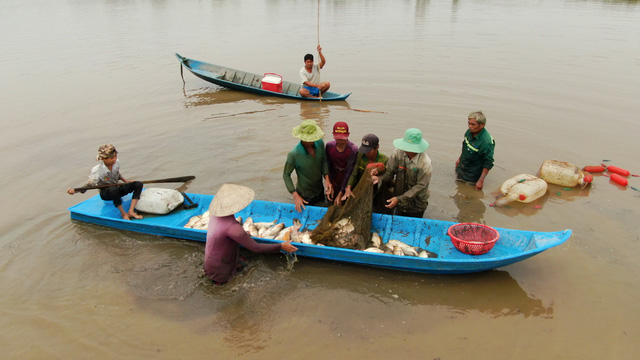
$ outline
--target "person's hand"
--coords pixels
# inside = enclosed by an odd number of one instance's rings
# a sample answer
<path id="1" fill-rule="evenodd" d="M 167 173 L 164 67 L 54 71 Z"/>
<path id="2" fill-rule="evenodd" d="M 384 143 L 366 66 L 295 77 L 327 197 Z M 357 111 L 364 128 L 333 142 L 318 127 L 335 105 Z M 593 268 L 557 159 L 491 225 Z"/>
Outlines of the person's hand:
<path id="1" fill-rule="evenodd" d="M 377 176 L 379 172 L 378 173 L 378 168 L 375 167 L 371 169 L 370 172 L 371 176 Z"/>
<path id="2" fill-rule="evenodd" d="M 393 197 L 393 198 L 387 200 L 387 205 L 384 206 L 387 208 L 392 209 L 398 204 L 398 200 L 397 197 Z"/>
<path id="3" fill-rule="evenodd" d="M 75 194 L 75 190 L 72 188 L 68 188 L 67 191 L 67 193 L 71 195 Z"/>
<path id="4" fill-rule="evenodd" d="M 478 190 L 482 190 L 483 186 L 484 179 L 480 179 L 476 182 L 475 187 Z"/>
<path id="5" fill-rule="evenodd" d="M 327 185 L 325 189 L 325 193 L 329 201 L 333 201 L 333 194 L 334 192 L 332 184 L 329 182 L 325 185 Z"/>
<path id="6" fill-rule="evenodd" d="M 372 176 L 372 184 L 375 185 L 379 183 L 379 177 L 377 176 Z"/>
<path id="7" fill-rule="evenodd" d="M 298 248 L 292 245 L 290 241 L 286 241 L 281 243 L 281 249 L 289 253 L 294 252 L 298 250 Z"/>
<path id="8" fill-rule="evenodd" d="M 342 199 L 344 194 L 341 190 L 335 198 L 334 203 L 336 205 L 341 205 L 342 203 Z"/>
<path id="9" fill-rule="evenodd" d="M 297 192 L 293 192 L 295 193 L 292 193 L 294 200 L 296 212 L 302 212 L 302 209 L 305 209 L 305 205 L 303 204 L 308 204 L 308 202 L 301 197 Z"/>
<path id="10" fill-rule="evenodd" d="M 322 51 L 322 49 L 319 43 L 317 46 L 317 51 L 320 52 Z"/>
<path id="11" fill-rule="evenodd" d="M 348 186 L 347 187 L 344 194 L 341 199 L 342 201 L 346 201 L 348 198 L 349 197 L 354 197 L 355 199 L 355 195 L 352 193 L 351 188 L 352 187 Z"/>

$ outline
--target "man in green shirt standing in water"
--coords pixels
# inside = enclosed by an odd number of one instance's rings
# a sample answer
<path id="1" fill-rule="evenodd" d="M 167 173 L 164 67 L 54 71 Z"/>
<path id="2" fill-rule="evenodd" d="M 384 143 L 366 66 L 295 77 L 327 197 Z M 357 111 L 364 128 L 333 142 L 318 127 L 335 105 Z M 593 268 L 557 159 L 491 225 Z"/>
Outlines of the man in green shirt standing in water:
<path id="1" fill-rule="evenodd" d="M 326 160 L 325 148 L 323 140 L 324 133 L 314 120 L 304 120 L 301 125 L 293 128 L 292 134 L 301 141 L 288 153 L 283 172 L 283 178 L 288 191 L 292 194 L 294 200 L 296 211 L 300 212 L 305 208 L 305 204 L 312 205 L 323 205 L 325 202 L 325 194 L 332 194 L 332 187 L 329 177 L 329 173 L 328 164 Z M 295 169 L 297 181 L 295 187 L 290 176 Z"/>
<path id="2" fill-rule="evenodd" d="M 462 144 L 462 151 L 455 168 L 458 180 L 474 184 L 477 190 L 482 190 L 484 181 L 489 171 L 493 166 L 494 159 L 493 159 L 495 144 L 494 140 L 485 128 L 486 122 L 486 116 L 480 111 L 469 113 L 468 120 L 468 129 L 465 134 Z"/>

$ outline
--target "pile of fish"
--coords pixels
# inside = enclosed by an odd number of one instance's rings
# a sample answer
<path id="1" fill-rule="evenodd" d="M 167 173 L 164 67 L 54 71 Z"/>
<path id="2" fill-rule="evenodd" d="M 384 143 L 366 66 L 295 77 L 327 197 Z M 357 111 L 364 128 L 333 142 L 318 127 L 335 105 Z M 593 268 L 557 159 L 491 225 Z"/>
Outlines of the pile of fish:
<path id="1" fill-rule="evenodd" d="M 311 231 L 301 231 L 302 224 L 299 219 L 293 219 L 293 226 L 285 227 L 285 223 L 277 223 L 277 219 L 272 222 L 254 222 L 250 216 L 244 221 L 239 216 L 236 220 L 241 224 L 243 228 L 250 236 L 260 238 L 294 242 L 315 245 L 324 246 L 313 241 L 311 237 Z M 362 251 L 370 252 L 391 254 L 401 256 L 410 256 L 426 258 L 438 256 L 435 254 L 427 251 L 418 247 L 411 246 L 399 240 L 390 240 L 384 244 L 379 234 L 373 231 L 369 247 Z M 210 216 L 208 211 L 203 214 L 192 217 L 184 227 L 205 230 L 207 230 Z"/>
<path id="2" fill-rule="evenodd" d="M 418 247 L 411 246 L 401 241 L 392 239 L 385 243 L 384 244 L 381 238 L 376 232 L 373 232 L 369 247 L 362 251 L 391 254 L 401 256 L 412 256 L 425 258 L 436 257 L 436 255 Z"/>

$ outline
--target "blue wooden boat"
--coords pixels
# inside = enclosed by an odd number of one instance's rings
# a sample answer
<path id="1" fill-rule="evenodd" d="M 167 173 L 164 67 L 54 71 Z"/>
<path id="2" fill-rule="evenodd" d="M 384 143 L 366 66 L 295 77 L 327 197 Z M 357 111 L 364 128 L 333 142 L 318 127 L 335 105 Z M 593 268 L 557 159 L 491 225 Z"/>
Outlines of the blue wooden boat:
<path id="1" fill-rule="evenodd" d="M 483 271 L 505 266 L 528 258 L 548 249 L 564 243 L 573 233 L 569 229 L 557 232 L 538 232 L 497 228 L 500 238 L 494 247 L 483 255 L 468 255 L 459 251 L 453 246 L 447 233 L 448 228 L 455 223 L 447 221 L 377 214 L 373 214 L 371 230 L 379 233 L 384 241 L 395 239 L 437 254 L 435 258 L 425 258 L 393 255 L 332 247 L 294 243 L 298 249 L 297 255 L 376 267 L 423 273 L 467 273 Z M 198 205 L 189 209 L 179 208 L 166 215 L 154 215 L 146 214 L 142 220 L 125 221 L 121 219 L 119 212 L 111 202 L 105 202 L 97 195 L 69 208 L 72 219 L 119 229 L 189 240 L 206 242 L 206 231 L 183 227 L 191 217 L 202 214 L 207 211 L 213 195 L 187 194 Z M 296 212 L 294 204 L 254 200 L 248 207 L 236 214 L 244 219 L 251 216 L 255 222 L 270 222 L 276 219 L 278 223 L 284 222 L 286 226 L 292 226 L 294 217 L 300 219 L 304 229 L 310 230 L 314 228 L 327 210 L 326 208 L 309 206 L 301 213 Z M 276 243 L 281 241 L 259 238 L 254 240 L 264 243 Z M 128 208 L 131 194 L 124 199 L 123 207 Z"/>
<path id="2" fill-rule="evenodd" d="M 196 76 L 204 80 L 215 84 L 221 86 L 236 90 L 262 95 L 273 96 L 299 100 L 318 101 L 337 101 L 344 100 L 352 93 L 344 94 L 340 94 L 328 91 L 322 95 L 322 98 L 313 98 L 303 97 L 298 94 L 302 84 L 282 81 L 282 91 L 279 92 L 263 89 L 262 79 L 262 75 L 246 72 L 208 63 L 187 58 L 176 53 L 175 55 L 183 66 Z"/>

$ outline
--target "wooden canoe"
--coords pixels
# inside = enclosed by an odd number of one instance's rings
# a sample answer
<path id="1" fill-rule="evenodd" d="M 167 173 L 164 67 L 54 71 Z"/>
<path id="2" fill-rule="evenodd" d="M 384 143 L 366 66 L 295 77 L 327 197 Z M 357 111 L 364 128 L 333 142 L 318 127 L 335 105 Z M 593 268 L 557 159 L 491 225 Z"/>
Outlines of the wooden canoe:
<path id="1" fill-rule="evenodd" d="M 260 75 L 233 69 L 187 58 L 176 53 L 175 55 L 183 66 L 196 76 L 204 80 L 214 84 L 235 90 L 247 92 L 260 95 L 273 96 L 299 100 L 320 101 L 337 101 L 344 100 L 352 93 L 344 94 L 340 94 L 327 91 L 321 98 L 313 98 L 303 97 L 298 94 L 302 84 L 282 80 L 282 91 L 279 92 L 263 89 L 262 79 L 264 75 Z"/>
<path id="2" fill-rule="evenodd" d="M 450 274 L 478 272 L 506 266 L 523 260 L 563 243 L 570 238 L 572 231 L 568 229 L 556 232 L 538 232 L 497 228 L 500 238 L 491 250 L 481 255 L 468 255 L 459 251 L 453 246 L 447 233 L 448 229 L 454 222 L 421 218 L 412 218 L 379 214 L 373 214 L 372 223 L 372 230 L 380 234 L 384 242 L 393 239 L 402 241 L 412 246 L 417 246 L 437 255 L 437 257 L 427 258 L 394 255 L 339 248 L 298 243 L 294 243 L 298 250 L 296 255 L 355 264 L 421 273 L 446 273 Z M 198 205 L 188 209 L 179 207 L 167 215 L 154 215 L 146 214 L 142 220 L 122 220 L 119 212 L 111 202 L 104 201 L 97 195 L 69 208 L 72 219 L 114 228 L 155 235 L 205 242 L 207 231 L 183 227 L 191 217 L 202 214 L 208 210 L 213 195 L 187 194 Z M 249 206 L 235 215 L 246 219 L 250 217 L 256 222 L 270 222 L 274 220 L 291 227 L 294 218 L 300 219 L 304 229 L 312 230 L 328 209 L 308 205 L 302 213 L 296 212 L 294 204 L 254 200 Z M 281 241 L 253 237 L 256 241 L 264 243 L 276 243 Z M 123 206 L 128 209 L 131 199 L 129 195 L 123 199 Z"/>

